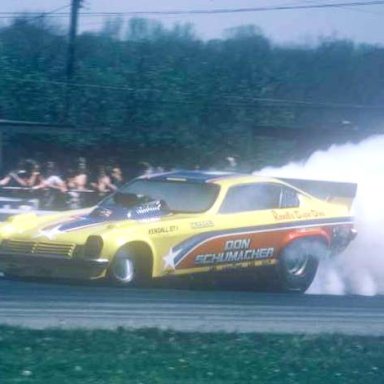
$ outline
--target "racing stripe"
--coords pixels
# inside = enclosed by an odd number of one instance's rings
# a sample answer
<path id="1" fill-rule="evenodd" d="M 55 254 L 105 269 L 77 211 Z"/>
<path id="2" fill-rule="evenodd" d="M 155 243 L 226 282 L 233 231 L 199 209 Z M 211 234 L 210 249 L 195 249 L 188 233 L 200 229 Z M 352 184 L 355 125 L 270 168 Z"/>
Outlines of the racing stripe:
<path id="1" fill-rule="evenodd" d="M 337 225 L 352 224 L 353 220 L 352 217 L 341 217 L 343 218 L 328 219 L 330 218 L 302 221 L 298 226 L 298 223 L 283 223 L 263 225 L 233 229 L 206 232 L 192 237 L 180 243 L 171 249 L 175 255 L 174 264 L 176 266 L 182 262 L 184 258 L 200 246 L 209 241 L 232 235 L 245 235 L 275 231 L 281 231 L 294 228 L 297 229 L 308 228 L 320 226 Z"/>

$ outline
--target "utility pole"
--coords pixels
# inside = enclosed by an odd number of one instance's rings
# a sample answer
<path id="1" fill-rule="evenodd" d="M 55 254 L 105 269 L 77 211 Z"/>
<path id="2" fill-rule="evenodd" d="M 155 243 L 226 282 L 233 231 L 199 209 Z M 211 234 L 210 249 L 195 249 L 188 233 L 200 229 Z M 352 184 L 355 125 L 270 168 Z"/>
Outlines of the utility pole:
<path id="1" fill-rule="evenodd" d="M 78 15 L 82 0 L 72 0 L 71 4 L 70 27 L 69 26 L 68 43 L 67 57 L 66 72 L 67 82 L 69 83 L 72 79 L 74 74 L 75 60 L 75 53 L 76 41 L 78 22 Z"/>
<path id="2" fill-rule="evenodd" d="M 67 59 L 66 62 L 66 85 L 64 113 L 64 120 L 68 121 L 70 119 L 70 115 L 72 102 L 71 103 L 72 95 L 72 90 L 71 83 L 73 79 L 75 71 L 75 62 L 76 44 L 76 40 L 78 25 L 78 21 L 79 9 L 80 9 L 82 0 L 71 0 L 71 6 L 70 23 L 68 37 Z"/>

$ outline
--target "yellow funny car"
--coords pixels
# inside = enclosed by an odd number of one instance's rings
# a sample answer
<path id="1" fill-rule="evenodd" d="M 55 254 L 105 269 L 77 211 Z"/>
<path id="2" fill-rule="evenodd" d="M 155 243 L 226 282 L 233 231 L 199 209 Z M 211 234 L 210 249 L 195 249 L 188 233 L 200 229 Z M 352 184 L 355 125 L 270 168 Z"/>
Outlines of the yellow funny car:
<path id="1" fill-rule="evenodd" d="M 0 225 L 0 270 L 7 276 L 24 276 L 87 279 L 105 278 L 120 285 L 137 286 L 158 278 L 204 274 L 208 277 L 219 274 L 234 275 L 248 274 L 267 266 L 275 272 L 279 288 L 286 291 L 305 291 L 315 276 L 319 261 L 323 257 L 332 257 L 343 250 L 356 235 L 349 208 L 356 192 L 356 184 L 280 179 L 258 176 L 214 172 L 177 171 L 141 177 L 133 180 L 92 208 L 38 216 L 34 212 L 11 217 Z"/>

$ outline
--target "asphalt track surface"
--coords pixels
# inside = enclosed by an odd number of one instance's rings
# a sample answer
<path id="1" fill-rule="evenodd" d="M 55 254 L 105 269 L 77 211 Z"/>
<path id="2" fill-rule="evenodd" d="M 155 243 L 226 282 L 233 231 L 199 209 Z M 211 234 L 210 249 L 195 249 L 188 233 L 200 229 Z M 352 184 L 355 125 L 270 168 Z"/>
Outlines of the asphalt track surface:
<path id="1" fill-rule="evenodd" d="M 134 289 L 92 285 L 30 281 L 7 280 L 0 277 L 0 324 L 14 325 L 40 329 L 49 327 L 72 328 L 96 328 L 113 329 L 120 326 L 130 328 L 153 327 L 183 331 L 213 332 L 217 331 L 234 332 L 312 333 L 336 333 L 360 335 L 384 335 L 384 297 L 303 295 L 220 290 L 150 289 Z"/>

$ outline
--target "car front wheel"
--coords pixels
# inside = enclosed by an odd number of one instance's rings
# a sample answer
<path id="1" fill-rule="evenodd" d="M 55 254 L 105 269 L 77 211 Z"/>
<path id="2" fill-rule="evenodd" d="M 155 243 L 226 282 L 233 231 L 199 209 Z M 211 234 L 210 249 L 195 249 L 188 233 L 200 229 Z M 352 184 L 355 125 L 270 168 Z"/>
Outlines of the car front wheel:
<path id="1" fill-rule="evenodd" d="M 134 254 L 133 252 L 128 249 L 124 248 L 117 252 L 108 270 L 108 277 L 111 282 L 116 285 L 125 286 L 138 286 L 143 284 L 148 281 L 149 276 L 148 272 L 148 268 L 140 262 L 139 256 Z"/>
<path id="2" fill-rule="evenodd" d="M 288 292 L 305 292 L 311 284 L 316 274 L 320 259 L 326 256 L 328 252 L 327 247 L 321 240 L 315 239 L 297 239 L 292 242 L 286 247 L 285 247 L 280 255 L 277 267 L 278 277 L 278 282 L 280 290 Z"/>

